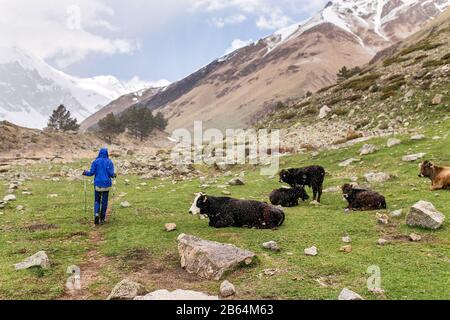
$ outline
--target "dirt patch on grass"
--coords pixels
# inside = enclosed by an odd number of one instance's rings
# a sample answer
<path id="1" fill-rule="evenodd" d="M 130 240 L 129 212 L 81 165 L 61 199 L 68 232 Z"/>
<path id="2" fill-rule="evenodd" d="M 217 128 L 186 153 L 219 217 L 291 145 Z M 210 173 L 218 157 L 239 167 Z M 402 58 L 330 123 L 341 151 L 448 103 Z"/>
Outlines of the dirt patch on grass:
<path id="1" fill-rule="evenodd" d="M 24 229 L 30 232 L 46 231 L 55 229 L 59 228 L 57 226 L 53 224 L 39 223 L 35 223 L 25 227 Z"/>
<path id="2" fill-rule="evenodd" d="M 74 232 L 69 234 L 67 237 L 68 238 L 83 237 L 87 237 L 89 234 L 87 232 L 81 231 L 77 231 L 79 232 Z"/>
<path id="3" fill-rule="evenodd" d="M 119 267 L 126 265 L 128 270 L 133 270 L 125 273 L 121 270 L 122 278 L 129 278 L 146 285 L 147 289 L 151 291 L 165 289 L 170 291 L 178 289 L 200 290 L 206 292 L 206 286 L 211 282 L 200 278 L 196 275 L 190 274 L 181 268 L 179 258 L 177 252 L 168 252 L 162 257 L 155 256 L 149 249 L 143 248 L 136 248 L 126 252 L 118 261 Z"/>
<path id="4" fill-rule="evenodd" d="M 406 243 L 411 243 L 415 242 L 411 240 L 409 235 L 397 234 L 393 235 L 384 236 L 386 237 L 384 239 L 391 241 L 401 242 Z M 421 235 L 422 239 L 415 243 L 431 243 L 435 242 L 435 238 L 431 235 Z"/>
<path id="5" fill-rule="evenodd" d="M 84 262 L 79 266 L 81 273 L 81 290 L 72 294 L 66 290 L 64 294 L 59 300 L 85 300 L 92 299 L 99 296 L 105 298 L 109 295 L 109 291 L 103 286 L 99 286 L 94 289 L 91 287 L 95 284 L 100 284 L 105 281 L 105 280 L 101 273 L 113 263 L 110 258 L 103 255 L 95 248 L 100 246 L 103 239 L 102 235 L 98 229 L 89 234 L 90 241 L 94 248 L 87 252 Z"/>
<path id="6" fill-rule="evenodd" d="M 153 265 L 152 253 L 149 249 L 145 248 L 134 248 L 129 250 L 119 257 L 119 265 L 126 269 L 129 269 L 134 272 L 137 272 L 145 268 L 148 268 Z M 156 265 L 155 271 L 157 272 L 160 268 Z"/>
<path id="7" fill-rule="evenodd" d="M 411 231 L 411 234 L 404 234 L 399 233 L 398 226 L 397 224 L 390 224 L 381 230 L 383 235 L 382 236 L 383 239 L 393 242 L 410 243 L 411 243 L 415 242 L 411 240 L 410 235 L 415 232 Z M 428 234 L 421 234 L 422 240 L 415 243 L 432 243 L 436 242 L 436 238 L 432 235 Z"/>

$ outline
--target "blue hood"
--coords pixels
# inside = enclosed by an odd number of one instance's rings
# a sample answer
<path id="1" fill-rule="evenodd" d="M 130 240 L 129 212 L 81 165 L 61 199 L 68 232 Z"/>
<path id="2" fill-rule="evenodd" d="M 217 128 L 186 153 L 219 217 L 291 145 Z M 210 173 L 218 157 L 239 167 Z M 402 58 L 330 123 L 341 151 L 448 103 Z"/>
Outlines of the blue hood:
<path id="1" fill-rule="evenodd" d="M 95 176 L 94 183 L 96 187 L 107 188 L 112 187 L 112 182 L 111 178 L 115 176 L 114 166 L 112 162 L 109 158 L 108 150 L 106 148 L 102 148 L 99 153 L 98 158 L 92 163 L 90 171 L 86 172 L 86 176 Z"/>
<path id="2" fill-rule="evenodd" d="M 98 158 L 109 159 L 109 156 L 108 149 L 104 148 L 102 148 L 99 152 Z"/>

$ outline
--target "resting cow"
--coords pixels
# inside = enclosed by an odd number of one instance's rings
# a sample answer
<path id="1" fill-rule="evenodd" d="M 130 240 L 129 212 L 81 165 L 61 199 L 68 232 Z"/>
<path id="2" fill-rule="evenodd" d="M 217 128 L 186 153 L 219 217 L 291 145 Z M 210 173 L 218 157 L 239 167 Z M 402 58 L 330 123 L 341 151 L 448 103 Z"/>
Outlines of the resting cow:
<path id="1" fill-rule="evenodd" d="M 305 191 L 304 187 L 296 187 L 294 188 L 281 188 L 273 191 L 270 195 L 270 200 L 273 205 L 280 205 L 284 207 L 293 207 L 299 205 L 299 199 L 302 199 L 303 202 L 309 199 L 308 195 Z"/>
<path id="2" fill-rule="evenodd" d="M 307 186 L 313 189 L 313 201 L 320 203 L 322 194 L 323 186 L 324 181 L 326 172 L 324 168 L 320 166 L 310 166 L 305 168 L 282 170 L 280 173 L 280 182 L 287 183 L 292 187 Z"/>
<path id="3" fill-rule="evenodd" d="M 236 227 L 244 227 L 262 229 L 273 229 L 282 225 L 285 219 L 285 216 L 283 211 L 268 204 L 256 201 L 241 200 L 224 197 L 213 197 L 200 193 L 197 196 L 189 212 L 194 215 L 198 214 L 207 215 L 209 219 L 209 226 L 217 228 Z"/>
<path id="4" fill-rule="evenodd" d="M 385 197 L 376 192 L 366 189 L 356 188 L 349 184 L 347 184 L 342 187 L 344 198 L 348 201 L 349 205 L 346 210 L 362 211 L 379 210 L 387 208 Z"/>
<path id="5" fill-rule="evenodd" d="M 432 182 L 431 191 L 439 190 L 444 189 L 450 189 L 450 167 L 443 167 L 434 165 L 431 161 L 424 161 L 420 166 L 420 172 L 419 177 L 424 177 L 429 178 Z"/>

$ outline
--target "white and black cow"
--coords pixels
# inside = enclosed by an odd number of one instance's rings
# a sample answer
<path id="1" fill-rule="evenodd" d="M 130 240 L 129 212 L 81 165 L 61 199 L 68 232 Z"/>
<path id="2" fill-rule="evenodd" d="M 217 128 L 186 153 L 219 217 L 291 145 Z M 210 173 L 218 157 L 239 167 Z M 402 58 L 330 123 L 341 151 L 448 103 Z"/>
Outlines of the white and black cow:
<path id="1" fill-rule="evenodd" d="M 214 197 L 199 193 L 196 197 L 188 213 L 195 215 L 198 214 L 207 215 L 209 219 L 209 226 L 216 228 L 237 227 L 242 227 L 262 229 L 273 229 L 282 225 L 285 219 L 285 215 L 283 211 L 266 203 L 256 201 L 244 200 L 240 200 L 227 197 Z"/>

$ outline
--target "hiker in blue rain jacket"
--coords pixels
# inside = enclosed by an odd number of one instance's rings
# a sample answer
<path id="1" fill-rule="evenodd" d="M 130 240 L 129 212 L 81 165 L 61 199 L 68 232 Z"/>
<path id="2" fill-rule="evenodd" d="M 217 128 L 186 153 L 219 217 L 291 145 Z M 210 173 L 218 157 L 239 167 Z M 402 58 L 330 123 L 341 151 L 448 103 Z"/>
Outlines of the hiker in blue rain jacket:
<path id="1" fill-rule="evenodd" d="M 88 177 L 95 176 L 94 182 L 95 192 L 95 200 L 94 213 L 95 225 L 103 224 L 105 223 L 108 205 L 109 192 L 112 186 L 112 178 L 115 178 L 116 176 L 113 163 L 109 158 L 108 150 L 104 148 L 100 150 L 98 157 L 92 164 L 90 171 L 84 171 L 83 175 Z"/>

